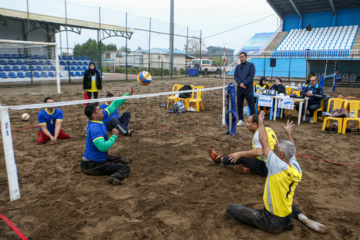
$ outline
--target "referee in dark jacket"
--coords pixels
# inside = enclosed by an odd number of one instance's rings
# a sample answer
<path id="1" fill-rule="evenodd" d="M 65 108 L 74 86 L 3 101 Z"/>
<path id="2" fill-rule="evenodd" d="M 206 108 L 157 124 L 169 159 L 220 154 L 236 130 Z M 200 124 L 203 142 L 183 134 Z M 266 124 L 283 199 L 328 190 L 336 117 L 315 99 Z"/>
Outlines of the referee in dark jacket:
<path id="1" fill-rule="evenodd" d="M 255 75 L 255 67 L 253 63 L 247 61 L 247 56 L 246 52 L 240 52 L 240 58 L 241 64 L 236 66 L 234 74 L 234 78 L 238 85 L 237 90 L 237 104 L 239 121 L 236 126 L 243 126 L 244 124 L 243 110 L 244 98 L 245 97 L 247 102 L 250 109 L 250 115 L 255 114 L 254 92 L 253 89 L 253 79 Z"/>

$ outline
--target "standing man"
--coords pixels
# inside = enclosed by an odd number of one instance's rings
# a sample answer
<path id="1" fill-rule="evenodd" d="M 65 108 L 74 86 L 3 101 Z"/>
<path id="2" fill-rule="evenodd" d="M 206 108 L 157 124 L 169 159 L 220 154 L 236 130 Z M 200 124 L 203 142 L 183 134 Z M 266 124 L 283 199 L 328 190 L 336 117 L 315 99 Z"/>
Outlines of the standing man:
<path id="1" fill-rule="evenodd" d="M 250 115 L 255 114 L 254 96 L 253 85 L 253 79 L 255 75 L 255 67 L 253 63 L 247 61 L 247 56 L 246 52 L 240 52 L 240 58 L 241 64 L 236 66 L 234 74 L 234 78 L 238 85 L 237 90 L 237 103 L 239 122 L 238 120 L 237 126 L 241 126 L 245 125 L 244 120 L 243 114 L 243 110 L 244 96 L 247 102 L 250 109 Z"/>
<path id="2" fill-rule="evenodd" d="M 61 139 L 71 139 L 71 137 L 62 130 L 61 127 L 63 120 L 63 112 L 61 109 L 50 107 L 46 107 L 45 109 L 41 110 L 38 114 L 38 120 L 40 127 L 39 131 L 38 132 L 38 137 L 37 144 L 44 144 L 49 140 L 50 140 L 50 144 L 52 144 L 56 143 L 58 138 Z M 52 97 L 47 97 L 44 99 L 44 103 L 54 103 L 54 101 Z"/>
<path id="3" fill-rule="evenodd" d="M 306 117 L 306 121 L 309 121 L 310 123 L 314 123 L 314 119 L 313 117 L 315 110 L 317 110 L 321 105 L 321 101 L 323 97 L 323 89 L 318 83 L 317 77 L 313 76 L 310 80 L 310 85 L 308 85 L 305 89 L 303 94 L 308 97 L 309 97 L 308 105 L 308 109 L 310 113 L 310 115 Z M 297 104 L 295 107 L 297 111 L 299 111 L 299 107 Z M 302 88 L 299 88 L 300 92 L 302 92 Z"/>
<path id="4" fill-rule="evenodd" d="M 80 164 L 82 173 L 90 175 L 110 175 L 107 180 L 107 182 L 113 185 L 121 185 L 123 179 L 127 178 L 130 172 L 130 168 L 127 164 L 131 161 L 122 158 L 110 155 L 107 152 L 115 142 L 118 136 L 119 132 L 116 128 L 112 128 L 112 134 L 108 139 L 107 127 L 103 124 L 103 120 L 108 118 L 125 100 L 120 99 L 114 101 L 104 110 L 97 106 L 97 103 L 93 103 L 87 104 L 84 111 L 86 116 L 90 119 L 87 127 L 86 146 L 85 152 Z M 133 91 L 132 87 L 130 87 L 127 94 L 123 96 L 132 95 Z"/>

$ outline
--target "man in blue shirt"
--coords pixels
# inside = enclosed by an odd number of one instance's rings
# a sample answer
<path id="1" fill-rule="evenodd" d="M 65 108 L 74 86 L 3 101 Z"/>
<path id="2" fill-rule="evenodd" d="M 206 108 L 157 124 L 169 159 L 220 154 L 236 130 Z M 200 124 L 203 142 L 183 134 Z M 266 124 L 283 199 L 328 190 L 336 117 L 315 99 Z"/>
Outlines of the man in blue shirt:
<path id="1" fill-rule="evenodd" d="M 109 117 L 103 120 L 103 122 L 107 127 L 108 131 L 112 131 L 114 127 L 125 135 L 131 136 L 133 129 L 128 129 L 128 126 L 130 121 L 131 115 L 130 111 L 126 111 L 120 118 L 119 116 L 119 112 L 117 108 Z M 105 109 L 114 101 L 107 101 L 107 102 L 100 105 L 100 108 L 104 110 Z M 108 92 L 105 98 L 109 98 L 114 96 L 112 93 Z M 125 96 L 127 95 L 129 94 L 125 94 Z"/>
<path id="2" fill-rule="evenodd" d="M 308 104 L 308 109 L 311 115 L 307 116 L 306 121 L 308 121 L 311 123 L 315 122 L 313 117 L 315 110 L 317 110 L 321 105 L 321 101 L 323 97 L 323 89 L 318 83 L 317 77 L 313 76 L 310 80 L 310 85 L 307 86 L 302 94 L 308 97 L 309 97 Z M 297 104 L 295 107 L 297 111 L 299 111 L 299 107 Z M 299 88 L 300 92 L 302 92 L 302 88 Z M 305 112 L 301 113 L 304 114 L 304 113 Z"/>
<path id="3" fill-rule="evenodd" d="M 241 64 L 236 66 L 234 74 L 234 78 L 238 85 L 237 90 L 237 105 L 239 121 L 238 120 L 237 126 L 241 126 L 245 125 L 243 114 L 243 109 L 244 99 L 245 97 L 250 109 L 250 115 L 255 114 L 254 92 L 253 89 L 253 79 L 255 75 L 255 67 L 253 63 L 247 61 L 247 56 L 246 52 L 240 52 L 240 58 Z"/>
<path id="4" fill-rule="evenodd" d="M 121 185 L 121 181 L 125 178 L 127 178 L 130 172 L 130 168 L 127 164 L 131 161 L 122 158 L 109 155 L 107 151 L 115 142 L 118 136 L 119 132 L 116 128 L 112 128 L 112 135 L 108 139 L 107 129 L 103 121 L 107 119 L 118 107 L 126 101 L 126 99 L 114 100 L 104 111 L 95 103 L 86 104 L 85 111 L 85 115 L 89 118 L 89 122 L 87 128 L 86 147 L 85 152 L 80 165 L 81 166 L 81 170 L 84 174 L 93 175 L 110 175 L 106 182 L 115 185 Z M 133 91 L 132 87 L 130 87 L 126 96 L 132 95 Z"/>
<path id="5" fill-rule="evenodd" d="M 61 109 L 50 107 L 46 107 L 45 109 L 41 110 L 38 114 L 38 120 L 40 127 L 39 131 L 38 132 L 38 137 L 37 144 L 44 144 L 49 140 L 50 140 L 50 144 L 52 144 L 56 143 L 58 138 L 61 139 L 71 139 L 71 137 L 62 130 L 61 127 L 63 120 L 63 112 Z M 54 103 L 54 99 L 50 97 L 46 97 L 44 100 L 45 103 Z"/>

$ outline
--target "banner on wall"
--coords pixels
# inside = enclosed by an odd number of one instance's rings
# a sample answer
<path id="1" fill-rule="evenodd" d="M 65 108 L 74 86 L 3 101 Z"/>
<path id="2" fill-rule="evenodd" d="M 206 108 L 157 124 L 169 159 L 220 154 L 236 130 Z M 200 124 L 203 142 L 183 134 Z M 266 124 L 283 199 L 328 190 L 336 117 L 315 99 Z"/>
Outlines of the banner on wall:
<path id="1" fill-rule="evenodd" d="M 258 105 L 264 107 L 272 107 L 273 103 L 273 97 L 271 96 L 267 96 L 261 95 L 263 96 L 259 96 Z"/>
<path id="2" fill-rule="evenodd" d="M 279 106 L 277 107 L 285 109 L 289 109 L 293 110 L 294 108 L 294 99 L 292 98 L 283 98 L 279 100 Z"/>

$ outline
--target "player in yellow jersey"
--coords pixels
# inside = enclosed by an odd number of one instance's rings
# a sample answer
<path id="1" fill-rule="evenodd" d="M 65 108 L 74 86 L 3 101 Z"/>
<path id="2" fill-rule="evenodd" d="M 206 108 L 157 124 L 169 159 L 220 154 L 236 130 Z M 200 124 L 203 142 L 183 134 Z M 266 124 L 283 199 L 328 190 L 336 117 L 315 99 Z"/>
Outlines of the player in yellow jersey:
<path id="1" fill-rule="evenodd" d="M 297 185 L 301 180 L 302 176 L 302 171 L 295 157 L 295 147 L 292 135 L 292 130 L 293 124 L 288 121 L 287 125 L 284 129 L 288 135 L 289 141 L 285 140 L 281 140 L 276 143 L 273 152 L 270 146 L 263 121 L 265 114 L 262 110 L 259 117 L 259 136 L 263 151 L 267 159 L 266 166 L 268 170 L 268 174 L 266 180 L 263 198 L 265 209 L 261 210 L 252 209 L 241 205 L 233 204 L 228 204 L 226 211 L 233 219 L 243 222 L 267 232 L 274 233 L 278 233 L 284 230 L 291 229 L 292 225 L 292 218 L 298 219 L 311 229 L 321 232 L 326 232 L 326 226 L 308 219 L 293 203 L 294 192 Z"/>
<path id="2" fill-rule="evenodd" d="M 209 154 L 212 159 L 214 163 L 218 164 L 222 162 L 224 166 L 229 165 L 236 165 L 233 170 L 240 173 L 248 173 L 253 172 L 258 175 L 266 177 L 267 176 L 266 159 L 263 153 L 262 147 L 259 140 L 259 134 L 258 129 L 259 125 L 258 122 L 259 116 L 256 114 L 252 114 L 248 119 L 246 126 L 254 135 L 252 142 L 252 150 L 248 151 L 244 151 L 233 153 L 227 156 L 222 157 L 215 152 L 215 150 L 210 150 Z M 270 147 L 273 149 L 277 141 L 276 133 L 270 128 L 266 128 L 267 133 Z"/>

